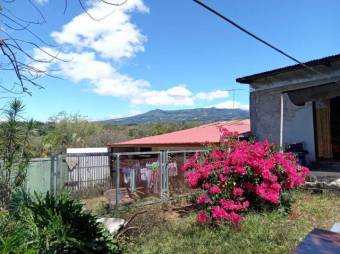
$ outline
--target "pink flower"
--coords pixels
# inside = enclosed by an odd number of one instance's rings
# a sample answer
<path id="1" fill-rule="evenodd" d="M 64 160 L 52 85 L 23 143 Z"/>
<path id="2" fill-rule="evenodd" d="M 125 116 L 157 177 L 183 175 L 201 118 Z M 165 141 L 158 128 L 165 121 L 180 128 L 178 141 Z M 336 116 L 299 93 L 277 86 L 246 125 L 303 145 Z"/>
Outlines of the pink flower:
<path id="1" fill-rule="evenodd" d="M 301 166 L 302 177 L 303 176 L 305 179 L 308 175 L 309 177 L 310 172 L 308 168 L 303 166 Z"/>
<path id="2" fill-rule="evenodd" d="M 244 201 L 242 204 L 242 208 L 245 209 L 247 209 L 248 208 L 250 204 L 249 201 Z"/>
<path id="3" fill-rule="evenodd" d="M 253 191 L 254 189 L 254 188 L 253 184 L 252 184 L 248 182 L 246 182 L 244 188 L 245 186 L 245 189 L 249 191 Z"/>
<path id="4" fill-rule="evenodd" d="M 249 201 L 244 201 L 243 203 L 232 201 L 234 200 L 227 200 L 223 198 L 222 198 L 219 203 L 222 208 L 227 211 L 239 211 L 247 209 L 249 206 Z"/>
<path id="5" fill-rule="evenodd" d="M 187 181 L 188 183 L 191 188 L 196 188 L 198 187 L 198 183 L 200 179 L 200 174 L 199 174 L 196 172 L 189 172 L 187 176 Z"/>
<path id="6" fill-rule="evenodd" d="M 212 202 L 208 195 L 207 194 L 203 194 L 199 196 L 198 196 L 196 200 L 196 203 L 201 205 L 202 204 L 208 204 L 212 203 Z"/>
<path id="7" fill-rule="evenodd" d="M 262 198 L 263 199 L 270 202 L 270 203 L 277 204 L 279 199 L 279 192 L 276 186 L 274 186 L 274 189 L 270 184 L 266 183 L 262 183 L 262 184 L 256 187 L 256 194 Z"/>
<path id="8" fill-rule="evenodd" d="M 241 175 L 245 175 L 246 174 L 246 170 L 245 167 L 241 166 L 236 166 L 235 171 L 237 173 Z"/>
<path id="9" fill-rule="evenodd" d="M 226 210 L 229 211 L 231 211 L 235 209 L 235 204 L 233 200 L 231 200 L 221 199 L 220 202 L 221 207 Z"/>
<path id="10" fill-rule="evenodd" d="M 228 221 L 237 226 L 241 221 L 241 212 L 246 210 L 252 205 L 262 205 L 260 200 L 276 205 L 279 203 L 279 198 L 282 192 L 292 189 L 305 183 L 305 179 L 309 173 L 308 168 L 299 166 L 296 158 L 292 153 L 278 152 L 274 149 L 274 144 L 267 142 L 255 142 L 239 141 L 236 133 L 232 133 L 223 128 L 221 138 L 221 145 L 213 147 L 208 153 L 201 153 L 197 154 L 187 161 L 183 167 L 186 172 L 185 176 L 188 183 L 191 188 L 195 188 L 200 187 L 205 193 L 197 197 L 196 202 L 208 210 L 199 212 L 197 216 L 197 223 L 204 224 L 213 221 Z M 258 203 L 250 204 L 250 200 Z"/>
<path id="11" fill-rule="evenodd" d="M 212 218 L 216 219 L 217 220 L 222 220 L 227 218 L 228 216 L 228 215 L 224 209 L 218 206 L 213 206 L 211 212 L 212 210 Z"/>
<path id="12" fill-rule="evenodd" d="M 196 217 L 196 222 L 199 224 L 207 224 L 210 220 L 209 216 L 207 214 L 204 210 L 200 210 L 202 211 L 199 211 Z"/>
<path id="13" fill-rule="evenodd" d="M 229 221 L 230 221 L 235 225 L 236 225 L 240 224 L 241 218 L 242 217 L 238 214 L 234 212 L 231 212 L 229 215 Z"/>
<path id="14" fill-rule="evenodd" d="M 220 160 L 224 158 L 225 154 L 225 152 L 220 150 L 214 149 L 211 151 L 211 157 L 216 160 Z"/>
<path id="15" fill-rule="evenodd" d="M 204 183 L 203 185 L 203 189 L 208 190 L 210 187 L 209 183 Z"/>
<path id="16" fill-rule="evenodd" d="M 242 196 L 244 191 L 242 190 L 244 189 L 240 188 L 236 187 L 238 188 L 234 188 L 232 193 L 233 195 L 233 196 L 237 197 Z"/>
<path id="17" fill-rule="evenodd" d="M 281 190 L 281 185 L 277 183 L 273 183 L 273 185 L 272 183 L 270 187 L 275 191 L 278 192 Z"/>
<path id="18" fill-rule="evenodd" d="M 267 180 L 271 182 L 276 182 L 277 180 L 277 176 L 276 176 L 270 172 L 270 171 L 266 169 L 267 170 L 263 170 L 262 173 L 262 175 L 263 179 Z"/>
<path id="19" fill-rule="evenodd" d="M 218 186 L 214 185 L 210 187 L 209 192 L 211 195 L 215 195 L 221 192 L 221 190 Z"/>
<path id="20" fill-rule="evenodd" d="M 213 172 L 214 168 L 212 165 L 208 164 L 206 165 L 204 165 L 203 168 L 201 168 L 200 172 L 203 178 L 207 178 L 209 175 L 209 174 Z"/>
<path id="21" fill-rule="evenodd" d="M 224 182 L 227 181 L 229 177 L 222 174 L 219 175 L 219 180 L 220 182 Z"/>

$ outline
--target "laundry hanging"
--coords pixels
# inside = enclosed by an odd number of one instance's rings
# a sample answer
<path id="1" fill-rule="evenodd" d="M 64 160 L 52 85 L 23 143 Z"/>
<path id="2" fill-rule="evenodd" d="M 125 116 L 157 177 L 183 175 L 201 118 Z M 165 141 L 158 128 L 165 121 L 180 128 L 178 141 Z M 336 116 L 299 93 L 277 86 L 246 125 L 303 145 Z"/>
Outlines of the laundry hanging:
<path id="1" fill-rule="evenodd" d="M 172 176 L 176 176 L 178 175 L 178 171 L 177 162 L 170 162 L 171 163 L 168 163 L 167 167 L 169 178 L 170 176 L 174 177 Z"/>

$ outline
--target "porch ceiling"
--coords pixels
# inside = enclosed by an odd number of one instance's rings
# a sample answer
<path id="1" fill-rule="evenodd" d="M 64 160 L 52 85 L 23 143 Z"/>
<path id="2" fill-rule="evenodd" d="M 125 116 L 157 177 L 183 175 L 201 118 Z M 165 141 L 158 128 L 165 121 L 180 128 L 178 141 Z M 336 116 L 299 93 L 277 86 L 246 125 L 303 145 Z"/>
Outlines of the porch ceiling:
<path id="1" fill-rule="evenodd" d="M 305 103 L 309 101 L 313 101 L 321 99 L 328 99 L 340 96 L 340 85 L 337 83 L 330 83 L 328 84 L 320 85 L 306 88 L 289 91 L 287 93 L 289 97 L 293 104 L 297 106 L 301 106 L 305 105 Z"/>

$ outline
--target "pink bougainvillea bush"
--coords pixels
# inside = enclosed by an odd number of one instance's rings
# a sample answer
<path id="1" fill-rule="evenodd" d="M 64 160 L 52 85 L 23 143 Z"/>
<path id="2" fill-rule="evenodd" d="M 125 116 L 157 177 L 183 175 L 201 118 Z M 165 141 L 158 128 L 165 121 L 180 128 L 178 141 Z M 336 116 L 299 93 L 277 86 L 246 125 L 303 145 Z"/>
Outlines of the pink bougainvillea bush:
<path id="1" fill-rule="evenodd" d="M 197 215 L 196 221 L 200 224 L 207 224 L 221 222 L 230 222 L 238 226 L 242 218 L 242 213 L 250 208 L 269 207 L 278 207 L 287 205 L 283 200 L 285 195 L 295 188 L 304 184 L 306 176 L 309 174 L 308 168 L 298 165 L 296 157 L 291 153 L 283 152 L 277 149 L 273 144 L 266 142 L 258 142 L 238 141 L 238 133 L 231 133 L 222 128 L 221 138 L 222 142 L 221 146 L 211 147 L 207 153 L 196 154 L 185 163 L 182 170 L 186 171 L 186 179 L 189 186 L 194 189 L 199 188 L 205 192 L 197 197 L 196 202 L 201 208 Z"/>

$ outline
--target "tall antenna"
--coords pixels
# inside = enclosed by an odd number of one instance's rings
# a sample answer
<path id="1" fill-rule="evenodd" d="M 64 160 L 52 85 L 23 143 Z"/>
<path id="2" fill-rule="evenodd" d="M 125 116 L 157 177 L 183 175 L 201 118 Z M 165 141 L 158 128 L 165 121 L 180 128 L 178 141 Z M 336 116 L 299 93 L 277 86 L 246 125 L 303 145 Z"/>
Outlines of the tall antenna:
<path id="1" fill-rule="evenodd" d="M 245 90 L 247 89 L 226 89 L 226 91 L 231 92 L 232 92 L 233 107 L 231 108 L 235 109 L 235 105 L 236 95 L 236 91 L 240 91 Z"/>

